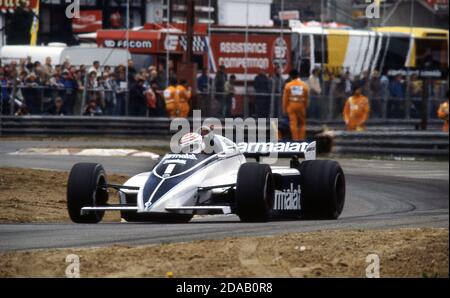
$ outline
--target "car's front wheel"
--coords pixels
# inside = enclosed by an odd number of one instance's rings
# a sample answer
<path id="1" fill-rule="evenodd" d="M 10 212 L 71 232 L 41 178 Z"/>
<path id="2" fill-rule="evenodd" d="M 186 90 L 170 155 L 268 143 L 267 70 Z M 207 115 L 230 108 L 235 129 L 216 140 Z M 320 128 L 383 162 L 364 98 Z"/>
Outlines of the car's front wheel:
<path id="1" fill-rule="evenodd" d="M 108 194 L 105 186 L 107 183 L 107 177 L 103 168 L 100 164 L 90 163 L 78 163 L 73 166 L 69 175 L 67 187 L 67 206 L 69 215 L 72 221 L 76 223 L 97 223 L 101 221 L 104 215 L 104 211 L 96 211 L 82 214 L 81 210 L 83 207 L 94 206 L 101 206 L 106 204 L 108 199 Z"/>
<path id="2" fill-rule="evenodd" d="M 242 221 L 249 222 L 264 222 L 269 220 L 274 204 L 274 192 L 275 194 L 272 172 L 270 167 L 271 166 L 257 163 L 246 163 L 241 166 L 238 172 L 236 190 L 235 196 L 236 200 L 236 212 Z"/>

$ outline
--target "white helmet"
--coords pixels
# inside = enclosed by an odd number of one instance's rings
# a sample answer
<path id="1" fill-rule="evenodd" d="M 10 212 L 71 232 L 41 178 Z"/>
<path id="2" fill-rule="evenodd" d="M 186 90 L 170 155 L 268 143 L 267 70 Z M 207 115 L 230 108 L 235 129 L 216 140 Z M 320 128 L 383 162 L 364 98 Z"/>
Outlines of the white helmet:
<path id="1" fill-rule="evenodd" d="M 188 133 L 182 137 L 179 143 L 180 144 L 181 152 L 184 153 L 191 153 L 198 154 L 202 152 L 205 148 L 205 143 L 204 145 L 203 139 L 201 135 L 197 133 Z"/>
<path id="2" fill-rule="evenodd" d="M 209 127 L 207 126 L 203 126 L 198 129 L 197 128 L 197 133 L 201 135 L 203 137 L 205 137 L 211 134 L 214 134 L 213 127 L 214 126 Z"/>

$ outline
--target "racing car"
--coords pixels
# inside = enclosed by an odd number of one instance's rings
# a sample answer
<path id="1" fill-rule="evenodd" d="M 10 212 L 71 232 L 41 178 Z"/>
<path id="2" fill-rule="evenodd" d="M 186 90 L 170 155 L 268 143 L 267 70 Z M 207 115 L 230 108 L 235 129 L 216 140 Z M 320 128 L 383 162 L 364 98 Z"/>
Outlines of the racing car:
<path id="1" fill-rule="evenodd" d="M 106 211 L 119 211 L 123 220 L 130 222 L 139 222 L 148 221 L 181 223 L 190 221 L 194 215 L 219 214 L 235 214 L 244 222 L 264 222 L 277 219 L 338 219 L 344 207 L 346 188 L 344 172 L 338 162 L 329 160 L 316 160 L 316 142 L 258 143 L 236 143 L 220 135 L 213 135 L 208 141 L 214 148 L 208 152 L 204 150 L 205 138 L 197 133 L 189 133 L 180 140 L 183 149 L 180 153 L 171 152 L 167 154 L 149 171 L 133 176 L 122 185 L 108 183 L 107 175 L 102 165 L 94 163 L 79 163 L 74 165 L 69 176 L 67 188 L 67 208 L 71 220 L 76 223 L 97 223 L 101 221 Z M 275 153 L 278 158 L 290 158 L 289 166 L 272 166 L 261 162 L 261 158 Z M 115 190 L 118 194 L 119 204 L 108 204 L 109 196 Z M 247 158 L 257 161 L 248 162 Z"/>

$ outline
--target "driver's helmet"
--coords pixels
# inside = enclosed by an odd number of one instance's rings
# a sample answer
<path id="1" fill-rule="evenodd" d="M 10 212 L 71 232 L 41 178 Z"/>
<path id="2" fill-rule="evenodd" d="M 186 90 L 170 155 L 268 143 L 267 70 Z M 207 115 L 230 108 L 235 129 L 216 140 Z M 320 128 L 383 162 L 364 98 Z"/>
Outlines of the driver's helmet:
<path id="1" fill-rule="evenodd" d="M 203 139 L 201 135 L 197 133 L 188 133 L 182 137 L 179 143 L 180 144 L 181 152 L 186 153 L 191 153 L 198 154 L 202 152 L 205 148 L 205 143 L 204 145 Z"/>
<path id="2" fill-rule="evenodd" d="M 205 147 L 203 150 L 207 153 L 214 153 L 215 151 L 215 137 L 214 128 L 213 126 L 207 127 L 209 126 L 202 126 L 197 130 L 197 134 L 201 135 L 203 139 L 203 142 Z"/>
<path id="3" fill-rule="evenodd" d="M 212 125 L 211 127 L 205 126 L 201 126 L 197 131 L 197 133 L 201 135 L 203 137 L 208 137 L 206 136 L 213 137 L 214 133 L 214 128 Z"/>

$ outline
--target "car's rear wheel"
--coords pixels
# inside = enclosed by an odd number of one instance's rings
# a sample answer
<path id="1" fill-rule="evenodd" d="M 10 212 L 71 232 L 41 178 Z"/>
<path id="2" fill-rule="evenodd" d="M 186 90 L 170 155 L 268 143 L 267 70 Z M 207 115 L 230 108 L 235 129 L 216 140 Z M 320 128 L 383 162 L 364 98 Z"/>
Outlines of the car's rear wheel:
<path id="1" fill-rule="evenodd" d="M 274 204 L 274 192 L 275 194 L 273 178 L 270 166 L 257 163 L 246 163 L 241 166 L 238 172 L 235 199 L 236 197 L 236 212 L 242 221 L 247 222 L 264 222 L 269 220 Z"/>
<path id="2" fill-rule="evenodd" d="M 316 160 L 312 161 L 305 161 L 300 164 L 301 182 L 302 200 L 301 204 L 304 217 L 314 219 L 337 219 L 340 215 L 344 207 L 346 189 L 344 173 L 340 165 L 336 161 L 322 160 Z"/>
<path id="3" fill-rule="evenodd" d="M 67 186 L 67 206 L 69 215 L 72 221 L 76 223 L 97 223 L 101 221 L 104 215 L 104 211 L 98 211 L 82 214 L 80 210 L 84 207 L 93 206 L 101 206 L 106 204 L 108 199 L 108 192 L 104 186 L 107 184 L 107 177 L 103 168 L 100 164 L 90 163 L 78 163 L 73 166 L 70 173 Z"/>

